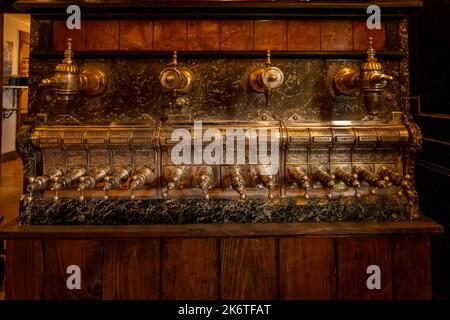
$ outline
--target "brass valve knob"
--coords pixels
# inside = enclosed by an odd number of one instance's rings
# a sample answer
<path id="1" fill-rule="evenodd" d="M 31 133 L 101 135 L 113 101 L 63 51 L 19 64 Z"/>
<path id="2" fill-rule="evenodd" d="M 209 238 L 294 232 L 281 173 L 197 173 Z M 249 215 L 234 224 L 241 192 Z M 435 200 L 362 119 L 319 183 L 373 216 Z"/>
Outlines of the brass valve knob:
<path id="1" fill-rule="evenodd" d="M 175 167 L 171 167 L 165 175 L 165 181 L 167 181 L 166 187 L 166 191 L 162 194 L 163 198 L 166 198 L 168 196 L 168 192 L 175 189 L 179 187 L 182 178 L 184 174 L 185 170 L 184 166 L 179 166 Z"/>
<path id="2" fill-rule="evenodd" d="M 191 90 L 193 86 L 195 79 L 193 72 L 189 68 L 185 67 L 179 67 L 177 60 L 177 51 L 174 51 L 172 61 L 168 66 L 161 71 L 159 75 L 159 81 L 164 90 L 168 92 L 172 95 L 172 106 L 176 106 L 176 98 L 178 94 L 185 94 Z"/>
<path id="3" fill-rule="evenodd" d="M 361 196 L 358 190 L 360 187 L 360 183 L 358 180 L 358 175 L 349 171 L 344 170 L 341 168 L 337 168 L 334 172 L 334 174 L 337 180 L 344 182 L 346 186 L 355 188 L 355 196 L 356 198 L 360 198 Z"/>
<path id="4" fill-rule="evenodd" d="M 78 190 L 80 193 L 79 201 L 84 201 L 84 191 L 87 190 L 93 189 L 99 182 L 106 178 L 106 176 L 110 173 L 110 169 L 109 167 L 105 165 L 106 166 L 100 166 L 96 168 L 92 174 L 93 175 L 87 176 L 83 176 L 79 178 L 80 183 L 78 187 Z"/>
<path id="5" fill-rule="evenodd" d="M 73 182 L 77 180 L 81 177 L 87 173 L 86 168 L 82 167 L 77 167 L 79 168 L 70 169 L 66 175 L 57 177 L 56 176 L 55 181 L 51 188 L 51 190 L 56 191 L 63 189 L 69 188 L 72 183 Z"/>
<path id="6" fill-rule="evenodd" d="M 147 184 L 149 184 L 153 182 L 156 178 L 156 177 L 153 170 L 149 168 L 145 167 L 140 169 L 131 177 L 130 188 L 131 191 L 130 198 L 133 199 L 135 198 L 134 191 L 138 189 L 142 188 Z"/>
<path id="7" fill-rule="evenodd" d="M 327 197 L 327 198 L 331 199 L 332 195 L 330 189 L 334 187 L 335 183 L 335 176 L 332 174 L 330 174 L 319 168 L 314 168 L 313 171 L 312 176 L 313 174 L 313 179 L 319 182 L 323 187 L 328 188 Z"/>
<path id="8" fill-rule="evenodd" d="M 299 187 L 304 189 L 305 191 L 303 198 L 307 200 L 309 199 L 309 195 L 308 193 L 310 185 L 308 176 L 298 167 L 290 167 L 288 170 L 289 178 L 296 183 Z"/>
<path id="9" fill-rule="evenodd" d="M 213 178 L 213 172 L 211 167 L 202 167 L 199 171 L 199 186 L 202 191 L 203 191 L 204 195 L 204 199 L 207 200 L 210 198 L 209 194 L 209 190 L 212 186 Z"/>
<path id="10" fill-rule="evenodd" d="M 274 196 L 272 192 L 275 185 L 275 183 L 274 176 L 268 172 L 267 168 L 265 165 L 261 165 L 257 167 L 257 172 L 258 178 L 261 183 L 264 187 L 268 189 L 268 199 L 271 200 L 275 197 Z"/>
<path id="11" fill-rule="evenodd" d="M 385 166 L 381 166 L 378 171 L 379 175 L 385 178 L 389 179 L 389 182 L 396 186 L 398 186 L 401 188 L 396 192 L 399 197 L 403 195 L 403 190 L 407 190 L 411 187 L 410 182 L 411 177 L 409 175 L 405 175 L 405 177 L 398 173 L 394 170 Z"/>
<path id="12" fill-rule="evenodd" d="M 355 170 L 358 176 L 359 181 L 363 182 L 364 181 L 370 186 L 374 188 L 369 191 L 373 194 L 375 194 L 376 190 L 379 188 L 385 188 L 386 186 L 386 181 L 382 179 L 379 179 L 379 176 L 367 168 L 363 167 L 359 167 Z"/>
<path id="13" fill-rule="evenodd" d="M 251 88 L 254 92 L 265 93 L 266 103 L 266 107 L 270 107 L 270 98 L 272 90 L 279 88 L 282 84 L 284 80 L 284 75 L 281 69 L 272 66 L 271 61 L 271 55 L 270 50 L 267 50 L 266 63 L 266 67 L 260 67 L 255 69 L 250 73 L 248 81 Z"/>
<path id="14" fill-rule="evenodd" d="M 105 192 L 119 188 L 119 187 L 123 182 L 127 181 L 131 173 L 132 169 L 129 167 L 124 167 L 115 170 L 112 175 L 108 176 L 105 177 L 105 181 L 104 190 Z M 108 198 L 108 194 L 106 192 L 105 197 L 106 199 Z"/>
<path id="15" fill-rule="evenodd" d="M 231 174 L 231 186 L 240 196 L 241 201 L 246 199 L 245 190 L 245 181 L 241 174 L 239 169 L 238 167 L 234 167 Z"/>

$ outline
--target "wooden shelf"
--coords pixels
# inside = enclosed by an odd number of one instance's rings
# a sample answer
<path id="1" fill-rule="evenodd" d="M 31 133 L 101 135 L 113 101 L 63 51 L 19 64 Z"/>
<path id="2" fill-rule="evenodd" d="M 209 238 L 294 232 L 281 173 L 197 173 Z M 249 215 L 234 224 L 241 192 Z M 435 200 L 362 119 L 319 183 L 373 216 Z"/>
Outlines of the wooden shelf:
<path id="1" fill-rule="evenodd" d="M 427 217 L 422 217 L 416 221 L 394 222 L 320 222 L 288 223 L 220 224 L 162 225 L 85 225 L 61 226 L 57 225 L 39 226 L 19 226 L 16 219 L 0 229 L 0 239 L 115 239 L 138 238 L 206 238 L 215 237 L 219 238 L 236 237 L 280 237 L 303 236 L 333 236 L 366 235 L 407 234 L 438 234 L 443 232 L 443 227 Z"/>

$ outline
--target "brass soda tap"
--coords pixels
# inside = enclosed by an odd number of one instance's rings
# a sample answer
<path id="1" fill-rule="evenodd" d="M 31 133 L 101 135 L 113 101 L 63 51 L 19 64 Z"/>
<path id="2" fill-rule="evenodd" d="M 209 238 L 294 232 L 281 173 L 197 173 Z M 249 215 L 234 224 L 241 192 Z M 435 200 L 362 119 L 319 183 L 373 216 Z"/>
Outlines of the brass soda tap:
<path id="1" fill-rule="evenodd" d="M 270 50 L 267 50 L 265 67 L 259 67 L 253 70 L 250 74 L 248 79 L 250 87 L 254 92 L 263 93 L 264 91 L 266 102 L 266 107 L 270 107 L 270 101 L 272 90 L 279 88 L 282 84 L 284 80 L 284 75 L 281 69 L 272 66 L 271 59 L 271 55 Z"/>
<path id="2" fill-rule="evenodd" d="M 171 63 L 167 65 L 167 67 L 162 70 L 159 75 L 159 81 L 164 90 L 171 95 L 172 101 L 172 107 L 176 107 L 177 97 L 180 94 L 186 94 L 192 89 L 195 79 L 194 73 L 190 69 L 186 67 L 180 67 L 178 64 L 177 51 L 174 50 Z"/>
<path id="3" fill-rule="evenodd" d="M 129 176 L 131 175 L 132 169 L 129 167 L 123 167 L 115 170 L 114 171 L 111 175 L 105 177 L 105 181 L 104 190 L 105 191 L 104 198 L 106 201 L 109 197 L 109 192 L 112 190 L 119 188 L 122 183 L 128 180 Z"/>
<path id="4" fill-rule="evenodd" d="M 80 193 L 79 201 L 84 201 L 84 191 L 87 190 L 93 189 L 100 182 L 106 178 L 106 176 L 110 174 L 110 170 L 109 166 L 103 165 L 96 167 L 92 175 L 87 176 L 83 176 L 79 178 L 80 183 L 78 187 L 78 190 Z"/>
<path id="5" fill-rule="evenodd" d="M 199 186 L 202 191 L 203 191 L 205 200 L 209 200 L 210 196 L 209 191 L 212 186 L 213 180 L 213 171 L 211 167 L 205 167 L 207 166 L 200 168 L 199 173 Z"/>
<path id="6" fill-rule="evenodd" d="M 377 190 L 378 189 L 387 187 L 385 179 L 380 179 L 378 175 L 371 171 L 367 168 L 361 166 L 356 169 L 356 173 L 358 176 L 359 181 L 363 182 L 363 181 L 367 182 L 368 185 L 372 187 L 373 188 L 369 190 L 371 194 L 375 194 Z"/>
<path id="7" fill-rule="evenodd" d="M 331 190 L 335 185 L 335 178 L 334 174 L 332 174 L 328 173 L 321 169 L 316 167 L 317 168 L 313 168 L 312 173 L 313 178 L 314 180 L 319 182 L 323 187 L 327 188 L 327 198 L 330 199 L 332 198 Z"/>
<path id="8" fill-rule="evenodd" d="M 360 199 L 361 195 L 359 192 L 360 184 L 358 180 L 358 175 L 349 171 L 344 170 L 341 168 L 337 168 L 334 172 L 334 174 L 337 180 L 344 182 L 344 184 L 355 189 L 355 197 Z"/>
<path id="9" fill-rule="evenodd" d="M 162 195 L 163 199 L 168 197 L 168 192 L 175 189 L 179 187 L 182 178 L 185 172 L 185 170 L 184 166 L 178 166 L 174 167 L 171 167 L 168 171 L 166 180 L 167 182 L 166 186 L 166 190 Z"/>
<path id="10" fill-rule="evenodd" d="M 309 198 L 309 191 L 310 185 L 308 176 L 303 171 L 300 167 L 290 167 L 288 170 L 288 174 L 290 179 L 298 185 L 299 187 L 304 189 L 304 193 L 303 198 L 306 200 L 310 199 Z"/>
<path id="11" fill-rule="evenodd" d="M 55 177 L 54 182 L 50 189 L 55 192 L 54 199 L 53 197 L 54 201 L 55 201 L 59 200 L 58 191 L 61 190 L 69 188 L 71 186 L 72 182 L 76 181 L 81 177 L 85 175 L 87 171 L 86 168 L 82 167 L 76 167 L 78 168 L 69 169 L 67 174 L 63 176 L 59 176 Z"/>
<path id="12" fill-rule="evenodd" d="M 90 65 L 86 65 L 80 70 L 76 63 L 73 60 L 72 39 L 68 37 L 67 44 L 67 48 L 64 52 L 64 58 L 61 63 L 56 66 L 55 73 L 52 77 L 43 79 L 40 84 L 46 86 L 50 86 L 52 91 L 55 93 L 57 102 L 62 106 L 59 111 L 62 115 L 70 113 L 69 112 L 67 103 L 73 100 L 77 94 L 82 93 L 89 95 L 95 95 L 105 92 L 107 85 L 107 78 L 105 72 L 95 66 Z"/>
<path id="13" fill-rule="evenodd" d="M 391 168 L 390 168 L 386 166 L 381 166 L 378 171 L 379 175 L 384 178 L 388 178 L 390 183 L 401 188 L 397 191 L 397 196 L 401 197 L 403 195 L 403 191 L 408 189 L 412 186 L 410 184 L 411 176 L 409 175 L 405 175 L 404 177 Z"/>
<path id="14" fill-rule="evenodd" d="M 26 188 L 28 193 L 24 200 L 31 202 L 33 197 L 33 192 L 37 191 L 41 191 L 45 189 L 50 183 L 55 181 L 57 177 L 61 177 L 67 173 L 67 169 L 62 167 L 52 169 L 45 175 L 34 177 L 28 177 L 28 184 Z"/>
<path id="15" fill-rule="evenodd" d="M 141 169 L 137 170 L 135 174 L 131 177 L 130 188 L 131 192 L 130 197 L 133 201 L 135 198 L 134 191 L 138 189 L 142 188 L 147 184 L 152 183 L 156 178 L 156 177 L 153 170 L 149 168 L 145 167 L 141 168 Z"/>
<path id="16" fill-rule="evenodd" d="M 358 90 L 362 91 L 364 103 L 366 108 L 367 114 L 372 117 L 376 116 L 382 109 L 383 105 L 383 92 L 388 83 L 392 81 L 393 77 L 384 73 L 382 64 L 377 59 L 375 56 L 375 51 L 373 48 L 373 38 L 370 36 L 367 54 L 367 60 L 361 64 L 360 70 L 359 72 L 352 68 L 343 68 L 338 71 L 334 78 L 334 87 L 337 92 L 346 95 L 354 95 Z"/>
<path id="17" fill-rule="evenodd" d="M 258 179 L 264 187 L 268 189 L 268 199 L 272 201 L 274 197 L 273 193 L 273 189 L 275 185 L 274 176 L 271 174 L 267 172 L 267 167 L 264 165 L 261 165 L 257 166 L 257 173 Z"/>
<path id="18" fill-rule="evenodd" d="M 239 194 L 240 200 L 244 200 L 246 199 L 245 188 L 245 181 L 240 172 L 240 171 L 239 167 L 233 167 L 231 175 L 231 187 Z"/>

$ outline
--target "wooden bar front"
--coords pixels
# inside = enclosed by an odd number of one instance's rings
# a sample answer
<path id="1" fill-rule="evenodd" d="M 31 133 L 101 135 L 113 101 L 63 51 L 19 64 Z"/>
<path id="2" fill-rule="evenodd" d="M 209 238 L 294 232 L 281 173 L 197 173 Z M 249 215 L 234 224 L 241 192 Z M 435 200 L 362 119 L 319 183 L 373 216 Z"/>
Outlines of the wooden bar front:
<path id="1" fill-rule="evenodd" d="M 156 225 L 122 226 L 33 226 L 21 227 L 14 222 L 0 229 L 0 238 L 7 239 L 6 299 L 300 299 L 431 299 L 430 236 L 442 232 L 442 227 L 426 217 L 414 222 L 381 222 L 273 224 Z M 67 268 L 74 265 L 80 267 L 81 289 L 68 289 L 66 282 L 71 273 Z M 372 274 L 367 268 L 374 265 L 380 268 L 381 285 L 379 289 L 368 289 L 367 280 Z"/>

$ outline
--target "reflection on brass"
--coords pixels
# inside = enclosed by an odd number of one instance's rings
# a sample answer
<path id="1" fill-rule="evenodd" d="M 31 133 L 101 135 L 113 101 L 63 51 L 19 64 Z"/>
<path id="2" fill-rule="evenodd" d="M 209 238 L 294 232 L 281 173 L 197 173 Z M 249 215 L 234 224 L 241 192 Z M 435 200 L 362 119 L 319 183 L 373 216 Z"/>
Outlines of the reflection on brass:
<path id="1" fill-rule="evenodd" d="M 255 92 L 261 93 L 265 92 L 266 104 L 266 108 L 270 107 L 270 99 L 272 90 L 279 88 L 282 84 L 284 80 L 284 75 L 282 71 L 278 68 L 272 66 L 271 61 L 271 57 L 270 50 L 267 50 L 266 66 L 257 68 L 253 70 L 250 74 L 248 79 L 250 87 Z"/>
<path id="2" fill-rule="evenodd" d="M 172 105 L 173 107 L 177 106 L 177 96 L 180 94 L 184 94 L 190 91 L 194 83 L 195 79 L 193 72 L 189 68 L 185 67 L 179 67 L 177 60 L 177 51 L 173 51 L 173 57 L 172 62 L 164 69 L 160 72 L 159 77 L 159 81 L 164 90 L 170 94 L 172 98 Z"/>
<path id="3" fill-rule="evenodd" d="M 240 171 L 239 167 L 235 166 L 237 167 L 233 167 L 231 175 L 231 185 L 234 190 L 239 194 L 241 200 L 245 200 L 246 199 L 245 188 L 245 181 L 240 172 Z"/>
<path id="4" fill-rule="evenodd" d="M 62 62 L 56 66 L 54 75 L 50 78 L 42 79 L 41 84 L 45 86 L 50 86 L 57 99 L 60 103 L 68 102 L 75 99 L 76 95 L 80 93 L 84 93 L 88 95 L 96 95 L 102 93 L 106 90 L 107 82 L 106 74 L 98 68 L 92 65 L 86 65 L 80 70 L 76 63 L 74 63 L 71 39 L 69 38 L 67 42 L 67 48 L 64 53 L 64 58 Z M 61 109 L 61 114 L 66 114 L 70 111 L 65 108 Z"/>
<path id="5" fill-rule="evenodd" d="M 383 73 L 383 66 L 377 59 L 372 44 L 373 39 L 370 36 L 369 41 L 369 47 L 367 51 L 367 60 L 361 64 L 360 71 L 359 73 L 355 70 L 351 68 L 343 68 L 338 71 L 334 78 L 334 83 L 336 91 L 345 95 L 354 95 L 358 90 L 362 91 L 364 103 L 369 117 L 375 116 L 382 110 L 383 104 L 383 93 L 387 83 L 393 80 L 392 76 Z"/>

